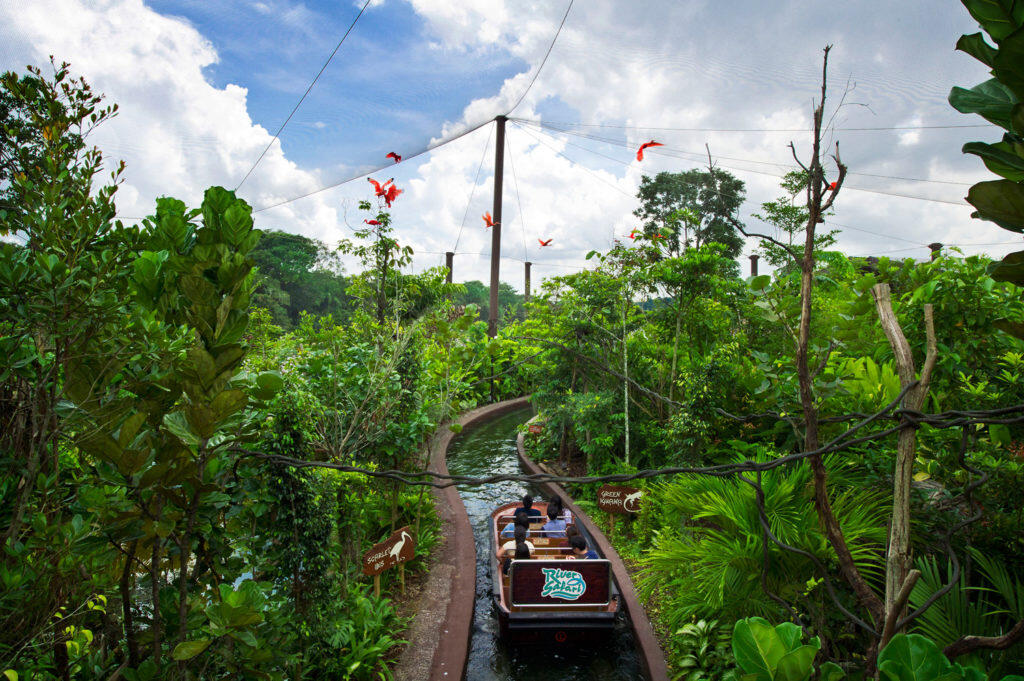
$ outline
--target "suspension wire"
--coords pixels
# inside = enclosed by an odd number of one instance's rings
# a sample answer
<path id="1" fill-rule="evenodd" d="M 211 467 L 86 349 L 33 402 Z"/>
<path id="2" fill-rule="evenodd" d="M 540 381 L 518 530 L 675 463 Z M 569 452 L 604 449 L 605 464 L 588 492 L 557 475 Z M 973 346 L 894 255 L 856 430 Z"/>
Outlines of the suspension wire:
<path id="1" fill-rule="evenodd" d="M 506 137 L 506 145 L 508 152 L 510 167 L 512 172 L 513 180 L 519 211 L 519 218 L 523 240 L 524 253 L 523 257 L 524 263 L 528 258 L 525 219 L 525 215 L 523 211 L 519 189 L 513 160 L 510 140 Z"/>
<path id="2" fill-rule="evenodd" d="M 327 185 L 303 194 L 255 209 L 251 212 L 256 213 L 265 211 L 288 204 L 349 183 L 367 176 L 377 170 L 372 171 L 350 178 Z M 411 155 L 402 160 L 410 160 L 444 146 L 461 138 L 492 122 L 492 120 L 487 120 L 477 125 L 467 129 L 452 137 L 424 150 Z"/>
<path id="3" fill-rule="evenodd" d="M 539 127 L 578 137 L 589 139 L 621 147 L 632 148 L 634 144 L 620 139 L 580 132 L 562 128 L 540 122 Z M 858 172 L 847 172 L 848 175 L 903 181 L 961 186 L 970 186 L 975 183 L 944 180 L 939 180 Z M 800 167 L 795 164 L 717 155 L 715 159 L 721 159 L 752 164 L 773 166 L 792 170 L 796 170 Z M 706 158 L 706 152 L 672 149 L 678 153 L 694 156 L 702 159 Z M 662 149 L 652 153 L 665 153 Z"/>
<path id="4" fill-rule="evenodd" d="M 645 126 L 613 124 L 590 124 L 555 121 L 546 121 L 550 125 L 581 127 L 610 128 L 643 131 L 651 130 L 660 131 L 701 132 L 749 132 L 754 133 L 777 132 L 791 133 L 812 132 L 812 128 L 710 128 L 696 127 L 692 128 Z M 950 124 L 946 125 L 898 126 L 866 127 L 834 128 L 838 132 L 889 131 L 908 131 L 934 129 L 990 128 L 990 125 L 980 124 Z M 517 117 L 510 120 L 533 124 L 542 124 L 543 120 Z"/>
<path id="5" fill-rule="evenodd" d="M 455 244 L 452 251 L 457 253 L 457 248 L 462 235 L 475 192 L 482 168 L 490 143 L 491 136 L 493 132 L 493 128 L 489 128 L 487 140 L 486 140 L 475 177 L 471 189 L 470 193 Z"/>
<path id="6" fill-rule="evenodd" d="M 570 0 L 564 15 L 554 36 L 541 62 L 529 84 L 511 108 L 507 111 L 506 116 L 514 111 L 519 105 L 533 86 L 545 64 L 565 24 L 567 18 L 572 8 L 574 0 Z"/>
<path id="7" fill-rule="evenodd" d="M 885 238 L 889 238 L 910 243 L 918 243 L 911 240 L 896 236 L 875 232 L 861 228 L 844 225 L 826 220 L 826 224 L 832 224 L 836 226 L 850 229 L 866 233 Z M 628 167 L 630 163 L 621 159 L 610 156 L 581 145 L 572 142 L 568 140 L 562 140 L 567 144 Z M 725 192 L 720 191 L 716 189 L 711 192 L 724 198 L 730 198 L 742 201 L 745 197 Z M 569 161 L 589 171 L 585 166 L 577 163 L 563 154 L 560 154 Z M 550 133 L 542 130 L 547 136 L 554 138 Z M 544 144 L 558 153 L 561 153 L 549 145 Z M 531 131 L 525 128 L 520 128 L 529 134 Z M 921 247 L 927 247 L 925 243 L 920 243 Z M 532 135 L 539 142 L 541 142 L 540 138 Z M 627 193 L 616 187 L 621 193 Z M 626 194 L 632 198 L 636 198 L 631 195 Z M 696 183 L 688 183 L 694 186 Z"/>
<path id="8" fill-rule="evenodd" d="M 620 193 L 632 199 L 636 197 L 610 182 L 601 177 L 582 164 L 575 161 L 556 148 L 545 142 L 531 131 L 526 128 L 516 124 L 517 127 L 530 136 L 539 143 L 553 151 L 560 156 L 574 165 L 581 168 L 603 183 L 613 188 Z M 622 162 L 617 159 L 613 159 L 620 163 Z M 567 145 L 572 143 L 566 141 Z"/>
<path id="9" fill-rule="evenodd" d="M 237 192 L 257 166 L 284 129 L 315 85 L 342 45 L 372 0 L 366 0 L 346 31 L 294 107 L 266 147 L 261 153 L 253 165 L 234 189 Z"/>
<path id="10" fill-rule="evenodd" d="M 930 198 L 876 189 L 861 188 L 844 185 L 844 188 L 854 191 L 864 192 L 937 203 L 960 206 L 967 206 L 968 204 L 962 201 L 953 201 L 945 199 Z M 784 175 L 767 171 L 738 167 L 734 165 L 717 164 L 722 167 L 742 172 L 754 173 L 783 179 Z M 693 160 L 679 154 L 693 154 L 697 152 L 681 152 L 668 146 L 664 146 L 653 153 L 685 160 Z M 607 143 L 627 149 L 631 147 L 629 142 L 606 141 Z M 619 159 L 613 159 L 629 167 L 630 163 Z M 559 131 L 568 134 L 575 134 L 567 131 Z M 566 144 L 573 144 L 567 140 Z M 586 149 L 580 145 L 574 145 Z M 597 152 L 591 152 L 603 156 Z"/>

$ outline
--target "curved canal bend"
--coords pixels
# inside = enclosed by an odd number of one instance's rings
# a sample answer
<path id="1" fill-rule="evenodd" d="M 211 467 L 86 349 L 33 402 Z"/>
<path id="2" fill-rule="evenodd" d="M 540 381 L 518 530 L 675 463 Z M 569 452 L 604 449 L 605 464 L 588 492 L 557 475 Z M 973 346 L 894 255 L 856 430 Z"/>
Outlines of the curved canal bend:
<path id="1" fill-rule="evenodd" d="M 466 681 L 633 681 L 644 678 L 628 620 L 622 616 L 610 640 L 594 644 L 583 644 L 574 649 L 551 647 L 508 646 L 498 637 L 498 625 L 492 597 L 492 583 L 489 566 L 489 541 L 487 523 L 490 511 L 502 502 L 519 498 L 528 491 L 536 495 L 537 490 L 518 482 L 504 482 L 469 488 L 459 487 L 459 493 L 468 513 L 476 541 L 476 594 L 473 626 L 465 675 Z M 447 464 L 450 474 L 483 475 L 520 472 L 515 443 L 516 427 L 529 419 L 533 412 L 523 409 L 502 416 L 473 428 L 453 439 L 448 449 Z"/>

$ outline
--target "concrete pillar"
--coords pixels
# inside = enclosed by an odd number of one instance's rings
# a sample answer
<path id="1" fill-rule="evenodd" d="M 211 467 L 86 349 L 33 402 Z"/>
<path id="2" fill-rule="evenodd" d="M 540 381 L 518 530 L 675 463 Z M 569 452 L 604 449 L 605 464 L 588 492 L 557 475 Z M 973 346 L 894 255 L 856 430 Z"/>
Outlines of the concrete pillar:
<path id="1" fill-rule="evenodd" d="M 453 262 L 454 252 L 445 252 L 446 261 L 446 265 L 447 270 L 446 279 L 446 283 L 451 284 L 453 280 Z"/>
<path id="2" fill-rule="evenodd" d="M 755 254 L 749 255 L 750 263 L 750 274 L 753 278 L 753 276 L 758 276 L 758 265 L 759 255 Z"/>
<path id="3" fill-rule="evenodd" d="M 524 299 L 524 303 L 529 302 L 531 295 L 531 267 L 532 263 L 528 261 L 524 262 L 525 268 L 525 276 Z"/>

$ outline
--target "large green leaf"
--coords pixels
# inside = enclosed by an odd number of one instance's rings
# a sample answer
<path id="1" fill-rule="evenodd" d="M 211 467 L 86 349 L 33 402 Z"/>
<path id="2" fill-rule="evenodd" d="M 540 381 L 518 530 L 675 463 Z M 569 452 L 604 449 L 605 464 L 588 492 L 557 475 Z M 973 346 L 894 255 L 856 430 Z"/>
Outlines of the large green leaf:
<path id="1" fill-rule="evenodd" d="M 813 661 L 820 647 L 816 637 L 813 641 L 814 645 L 803 645 L 787 653 L 779 660 L 774 677 L 775 681 L 805 681 L 810 678 L 813 671 Z"/>
<path id="2" fill-rule="evenodd" d="M 737 621 L 734 628 L 732 640 L 733 651 L 737 664 L 742 670 L 760 681 L 771 681 L 779 661 L 787 651 L 774 627 L 763 618 L 753 617 Z"/>
<path id="3" fill-rule="evenodd" d="M 883 678 L 892 681 L 944 681 L 961 678 L 961 674 L 957 673 L 932 640 L 918 634 L 897 634 L 878 655 L 878 668 Z"/>
<path id="4" fill-rule="evenodd" d="M 1024 99 L 1024 29 L 1019 28 L 1019 23 L 1018 28 L 999 44 L 999 49 L 993 61 L 993 72 L 996 78 L 1014 92 L 1018 99 Z"/>
<path id="5" fill-rule="evenodd" d="M 971 35 L 962 35 L 956 44 L 956 49 L 964 52 L 977 59 L 991 68 L 993 60 L 996 54 L 996 50 L 986 42 L 983 35 L 979 32 Z"/>
<path id="6" fill-rule="evenodd" d="M 829 661 L 824 663 L 820 666 L 819 675 L 819 681 L 840 681 L 845 678 L 846 674 L 844 670 L 835 663 Z"/>
<path id="7" fill-rule="evenodd" d="M 1024 159 L 1015 152 L 1013 145 L 1007 142 L 1002 142 L 995 144 L 989 144 L 981 142 L 969 142 L 962 147 L 963 153 L 972 154 L 980 156 L 990 171 L 1015 182 L 1024 181 Z"/>
<path id="8" fill-rule="evenodd" d="M 1011 123 L 1011 112 L 1017 100 L 1012 91 L 995 79 L 990 79 L 968 90 L 960 87 L 953 87 L 948 98 L 949 104 L 962 113 L 976 113 L 992 123 L 1006 129 L 1010 129 Z"/>
<path id="9" fill-rule="evenodd" d="M 967 199 L 977 210 L 980 217 L 997 222 L 1005 228 L 1018 232 L 1024 231 L 1024 186 L 1008 180 L 998 180 L 978 183 L 970 188 Z"/>
<path id="10" fill-rule="evenodd" d="M 188 660 L 202 653 L 211 644 L 212 640 L 204 638 L 180 643 L 175 647 L 172 653 L 172 658 L 179 661 Z"/>
<path id="11" fill-rule="evenodd" d="M 989 35 L 999 44 L 1006 37 L 1015 31 L 1024 21 L 1024 4 L 1013 0 L 962 0 L 963 4 L 974 18 Z"/>

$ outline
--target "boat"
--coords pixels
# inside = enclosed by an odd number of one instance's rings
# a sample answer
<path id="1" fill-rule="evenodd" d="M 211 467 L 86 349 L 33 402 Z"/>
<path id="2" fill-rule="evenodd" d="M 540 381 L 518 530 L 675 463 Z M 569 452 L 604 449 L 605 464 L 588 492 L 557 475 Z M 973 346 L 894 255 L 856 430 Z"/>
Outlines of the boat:
<path id="1" fill-rule="evenodd" d="M 512 560 L 508 575 L 503 574 L 502 565 L 506 559 L 500 547 L 510 539 L 499 536 L 503 528 L 514 519 L 514 511 L 522 505 L 518 502 L 509 502 L 498 507 L 491 513 L 489 533 L 491 543 L 490 562 L 494 599 L 501 637 L 516 643 L 564 643 L 597 638 L 612 631 L 620 608 L 619 592 L 612 575 L 610 560 L 603 558 L 578 560 L 566 557 L 572 555 L 566 537 L 546 537 L 542 527 L 547 520 L 547 504 L 535 501 L 533 506 L 543 514 L 531 525 L 529 540 L 536 547 L 531 560 Z M 591 548 L 598 550 L 584 528 L 577 526 Z"/>

